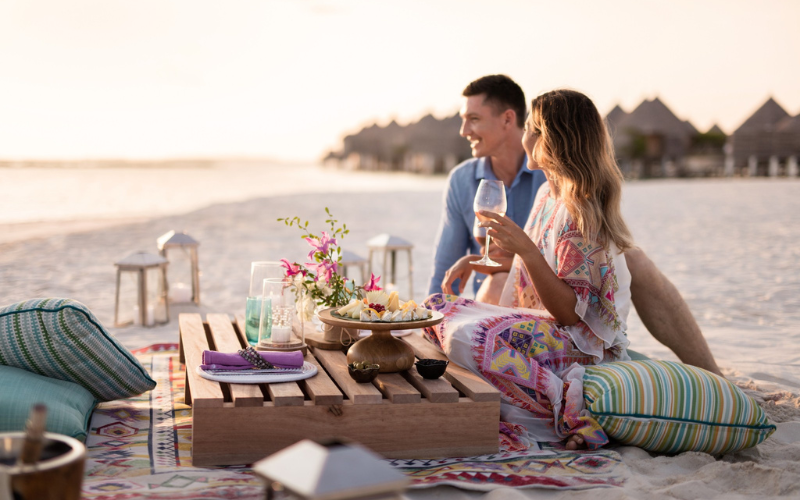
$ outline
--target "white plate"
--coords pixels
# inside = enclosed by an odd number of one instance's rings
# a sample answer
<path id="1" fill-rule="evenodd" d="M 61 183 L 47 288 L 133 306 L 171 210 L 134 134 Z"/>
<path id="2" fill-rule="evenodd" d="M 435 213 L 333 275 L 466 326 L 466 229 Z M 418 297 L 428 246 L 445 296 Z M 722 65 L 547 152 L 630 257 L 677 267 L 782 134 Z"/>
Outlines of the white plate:
<path id="1" fill-rule="evenodd" d="M 394 337 L 403 337 L 411 334 L 415 330 L 411 329 L 406 330 L 392 330 L 390 334 Z M 373 331 L 369 330 L 359 330 L 359 337 L 363 338 L 371 335 Z"/>
<path id="2" fill-rule="evenodd" d="M 215 374 L 207 372 L 198 366 L 196 372 L 202 377 L 212 381 L 234 383 L 248 384 L 263 383 L 275 383 L 301 380 L 309 378 L 317 374 L 317 367 L 313 364 L 305 361 L 301 371 L 289 371 L 285 373 L 255 374 L 245 375 L 247 374 Z"/>

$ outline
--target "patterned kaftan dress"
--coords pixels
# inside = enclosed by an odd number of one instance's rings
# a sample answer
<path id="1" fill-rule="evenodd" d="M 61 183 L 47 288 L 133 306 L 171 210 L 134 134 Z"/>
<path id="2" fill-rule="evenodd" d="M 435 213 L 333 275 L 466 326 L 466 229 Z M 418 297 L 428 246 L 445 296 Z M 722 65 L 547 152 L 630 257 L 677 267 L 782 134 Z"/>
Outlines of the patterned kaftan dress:
<path id="1" fill-rule="evenodd" d="M 434 294 L 426 300 L 426 307 L 442 312 L 445 317 L 442 323 L 425 331 L 426 335 L 454 362 L 481 376 L 502 392 L 501 419 L 523 427 L 529 440 L 544 442 L 558 441 L 577 433 L 582 435 L 590 448 L 598 448 L 609 440 L 593 418 L 580 414 L 583 407 L 582 366 L 627 359 L 626 319 L 630 306 L 630 277 L 624 257 L 613 244 L 606 251 L 598 242 L 585 239 L 561 200 L 551 196 L 548 182 L 538 192 L 531 215 L 525 229 L 555 273 L 574 289 L 577 299 L 576 312 L 582 320 L 571 326 L 560 325 L 545 309 L 520 258 L 515 256 L 499 307 L 443 294 Z"/>

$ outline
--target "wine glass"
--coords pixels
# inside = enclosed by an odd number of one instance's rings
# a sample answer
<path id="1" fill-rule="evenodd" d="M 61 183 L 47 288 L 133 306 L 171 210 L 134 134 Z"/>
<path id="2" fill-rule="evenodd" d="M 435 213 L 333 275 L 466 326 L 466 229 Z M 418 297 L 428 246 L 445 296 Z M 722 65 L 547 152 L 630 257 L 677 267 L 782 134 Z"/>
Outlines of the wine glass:
<path id="1" fill-rule="evenodd" d="M 505 215 L 507 204 L 504 185 L 502 181 L 482 179 L 476 193 L 473 206 L 476 216 L 482 223 L 492 219 L 478 214 L 482 210 L 491 211 L 501 215 Z M 494 267 L 498 267 L 502 265 L 494 261 L 489 258 L 489 253 L 490 237 L 487 231 L 483 258 L 477 261 L 469 262 L 472 264 Z"/>

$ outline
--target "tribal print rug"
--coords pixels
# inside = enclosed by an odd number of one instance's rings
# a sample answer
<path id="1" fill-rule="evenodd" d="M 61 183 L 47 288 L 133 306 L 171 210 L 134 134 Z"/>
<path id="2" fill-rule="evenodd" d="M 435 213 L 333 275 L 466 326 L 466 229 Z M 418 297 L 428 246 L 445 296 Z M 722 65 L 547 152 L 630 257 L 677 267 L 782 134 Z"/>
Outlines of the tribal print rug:
<path id="1" fill-rule="evenodd" d="M 184 404 L 184 370 L 178 360 L 178 344 L 158 344 L 132 352 L 159 384 L 154 390 L 141 396 L 101 404 L 93 413 L 87 445 L 87 455 L 82 499 L 87 500 L 145 500 L 262 499 L 264 486 L 248 467 L 225 467 L 197 468 L 191 466 L 191 407 Z M 622 485 L 628 471 L 616 453 L 608 450 L 577 453 L 554 448 L 532 452 L 510 452 L 478 457 L 437 460 L 394 460 L 388 462 L 406 473 L 412 478 L 412 489 L 446 485 L 475 490 L 490 490 L 502 486 L 520 488 L 531 487 L 569 489 Z"/>

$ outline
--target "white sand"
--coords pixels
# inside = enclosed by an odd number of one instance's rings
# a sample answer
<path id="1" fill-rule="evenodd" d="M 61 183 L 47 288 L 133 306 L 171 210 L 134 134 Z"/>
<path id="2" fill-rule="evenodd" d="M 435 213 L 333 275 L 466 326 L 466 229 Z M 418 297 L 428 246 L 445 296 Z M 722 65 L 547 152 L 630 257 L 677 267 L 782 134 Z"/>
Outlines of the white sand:
<path id="1" fill-rule="evenodd" d="M 705 228 L 708 246 L 697 244 L 680 224 L 699 227 L 726 216 L 724 208 L 740 203 L 740 188 L 746 195 L 754 185 L 695 182 L 690 184 L 640 183 L 626 188 L 626 213 L 637 239 L 687 298 L 727 376 L 754 395 L 779 427 L 775 435 L 754 449 L 718 458 L 699 453 L 686 453 L 676 457 L 654 456 L 637 448 L 619 448 L 631 473 L 624 487 L 575 492 L 501 490 L 486 494 L 470 493 L 448 487 L 412 492 L 411 498 L 486 496 L 487 500 L 522 498 L 726 498 L 800 497 L 800 322 L 792 293 L 797 295 L 796 258 L 780 261 L 767 252 L 757 266 L 748 263 L 741 247 L 753 244 L 741 213 L 737 232 Z M 419 179 L 393 175 L 337 174 L 303 169 L 283 172 L 280 182 L 292 186 L 287 197 L 269 181 L 275 175 L 258 176 L 237 201 L 231 189 L 222 185 L 227 177 L 243 186 L 243 174 L 213 172 L 204 186 L 193 186 L 194 196 L 166 208 L 139 207 L 124 215 L 114 208 L 112 217 L 131 217 L 125 224 L 111 225 L 96 206 L 67 222 L 30 223 L 42 215 L 2 219 L 26 224 L 0 225 L 0 305 L 36 296 L 72 297 L 88 305 L 107 326 L 112 324 L 115 271 L 113 262 L 138 249 L 154 252 L 156 237 L 171 229 L 184 229 L 200 241 L 203 311 L 243 312 L 248 286 L 249 263 L 254 260 L 302 259 L 307 251 L 298 231 L 275 222 L 276 217 L 299 215 L 321 230 L 325 206 L 352 229 L 342 246 L 366 256 L 365 241 L 378 233 L 389 232 L 414 242 L 414 297 L 425 297 L 444 179 Z M 134 348 L 158 342 L 177 342 L 177 326 L 174 321 L 164 327 L 110 329 L 127 347 Z M 628 332 L 636 349 L 652 357 L 675 358 L 648 335 L 634 316 Z M 755 272 L 767 272 L 781 280 L 752 280 L 726 270 L 713 255 L 723 243 L 735 249 L 724 257 Z M 675 210 L 675 192 L 695 201 L 710 197 L 715 210 L 680 216 L 665 215 L 666 210 Z M 797 230 L 789 224 L 798 207 L 791 204 L 772 216 L 790 218 L 777 226 L 796 248 L 800 246 Z M 797 198 L 794 187 L 778 193 L 787 200 Z M 755 210 L 752 224 L 763 224 L 764 216 Z M 307 179 L 312 193 L 298 194 Z M 200 208 L 204 196 L 217 204 Z M 405 276 L 405 261 L 400 259 L 399 276 Z M 217 185 L 222 194 L 205 196 Z M 398 278 L 402 295 L 409 284 Z M 729 205 L 713 196 L 730 196 Z M 772 271 L 769 265 L 790 266 Z M 188 212 L 181 215 L 153 215 Z"/>

